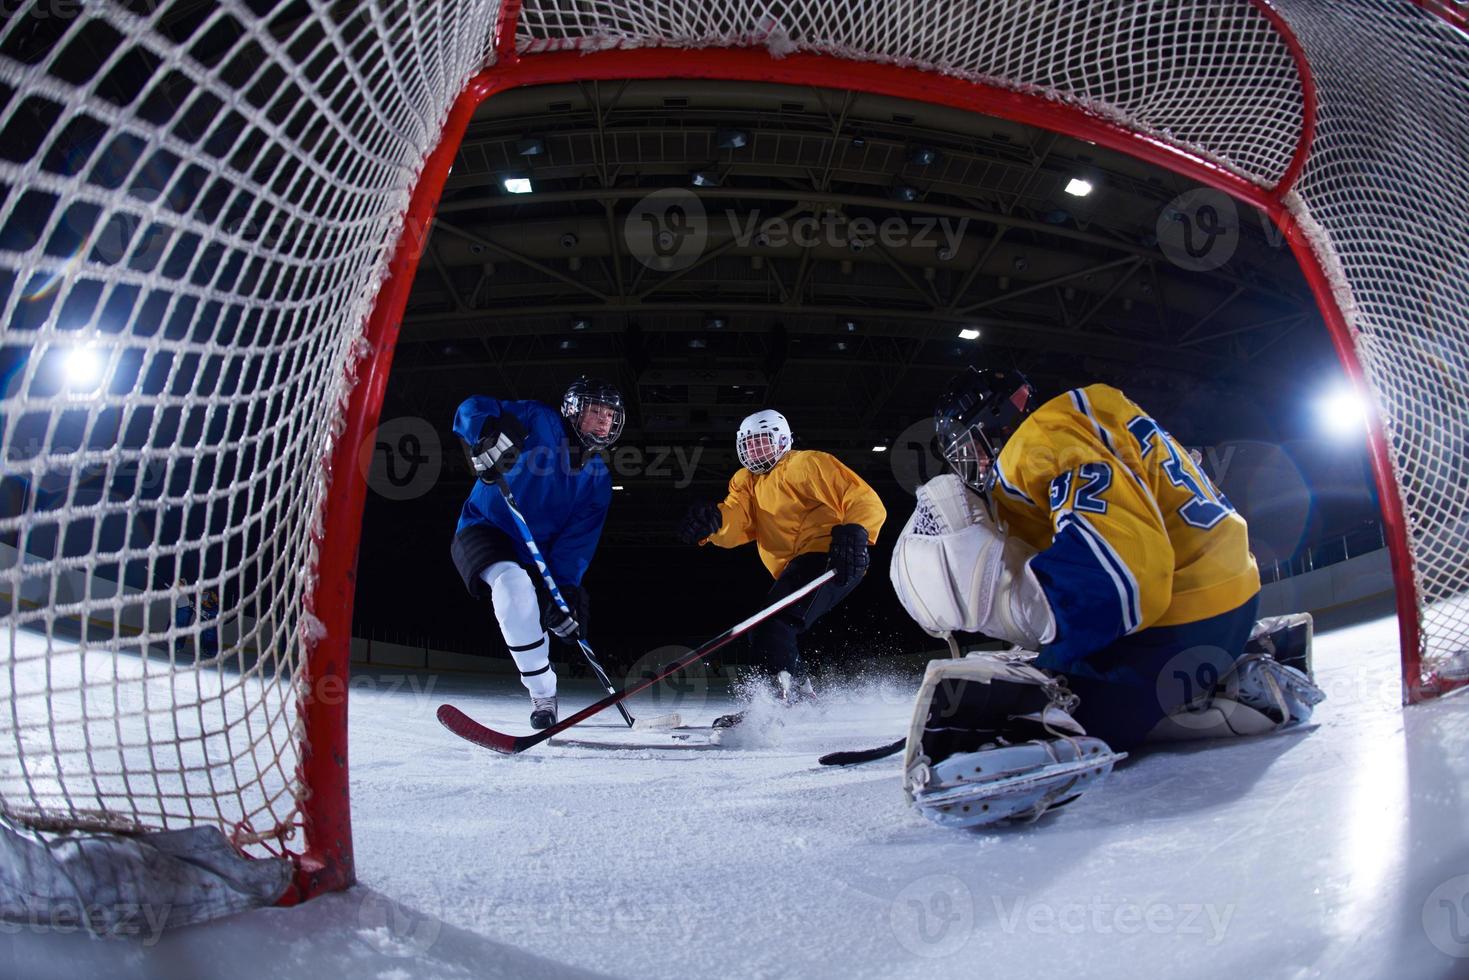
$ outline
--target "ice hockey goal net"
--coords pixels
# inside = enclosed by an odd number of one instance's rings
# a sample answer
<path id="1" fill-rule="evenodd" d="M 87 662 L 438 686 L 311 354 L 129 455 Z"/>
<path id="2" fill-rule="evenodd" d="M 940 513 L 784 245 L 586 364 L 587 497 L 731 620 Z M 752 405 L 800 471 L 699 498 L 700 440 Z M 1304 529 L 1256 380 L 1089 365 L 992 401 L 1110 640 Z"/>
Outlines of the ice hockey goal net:
<path id="1" fill-rule="evenodd" d="M 216 823 L 247 853 L 292 854 L 301 868 L 296 898 L 352 880 L 346 784 L 345 682 L 353 564 L 364 489 L 355 449 L 373 428 L 418 250 L 464 127 L 478 103 L 509 87 L 596 78 L 688 77 L 837 86 L 957 106 L 1082 136 L 1191 176 L 1266 210 L 1284 231 L 1312 284 L 1347 369 L 1375 395 L 1381 416 L 1372 444 L 1398 582 L 1405 698 L 1414 700 L 1444 689 L 1436 670 L 1465 647 L 1469 621 L 1458 600 L 1469 583 L 1465 432 L 1469 430 L 1469 219 L 1460 203 L 1469 198 L 1469 48 L 1462 5 L 1424 0 L 1138 0 L 1134 2 L 999 0 L 748 0 L 538 0 L 531 2 L 114 2 L 10 3 L 0 33 L 0 297 L 0 376 L 4 471 L 0 534 L 6 712 L 0 722 L 0 805 L 6 818 L 40 828 L 148 829 Z M 200 615 L 214 592 L 219 615 Z"/>

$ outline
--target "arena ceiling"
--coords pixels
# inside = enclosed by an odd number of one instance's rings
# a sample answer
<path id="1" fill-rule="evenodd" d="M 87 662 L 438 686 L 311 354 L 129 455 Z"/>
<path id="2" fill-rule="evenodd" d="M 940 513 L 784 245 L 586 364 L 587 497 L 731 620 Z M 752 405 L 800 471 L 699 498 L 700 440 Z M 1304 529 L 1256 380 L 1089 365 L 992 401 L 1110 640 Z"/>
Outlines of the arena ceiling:
<path id="1" fill-rule="evenodd" d="M 747 412 L 770 405 L 786 412 L 807 444 L 868 449 L 926 415 L 943 381 L 967 363 L 1004 363 L 1029 372 L 1044 395 L 1098 379 L 1120 385 L 1158 416 L 1185 414 L 1195 440 L 1232 436 L 1218 399 L 1253 403 L 1298 375 L 1300 358 L 1330 359 L 1325 330 L 1295 262 L 1257 213 L 1240 207 L 1227 260 L 1201 272 L 1181 267 L 1159 234 L 1161 217 L 1207 245 L 1212 217 L 1198 212 L 1223 198 L 1156 168 L 1078 140 L 987 117 L 877 96 L 769 85 L 663 81 L 545 87 L 513 91 L 486 102 L 470 127 L 450 175 L 403 323 L 393 386 L 408 408 L 441 416 L 470 391 L 550 399 L 580 371 L 609 376 L 630 396 L 628 440 L 703 443 L 726 454 L 734 427 Z M 698 249 L 660 260 L 640 240 L 650 193 L 694 196 L 706 219 Z M 1093 185 L 1085 198 L 1066 193 L 1073 178 Z M 529 180 L 530 193 L 508 193 L 506 178 Z"/>

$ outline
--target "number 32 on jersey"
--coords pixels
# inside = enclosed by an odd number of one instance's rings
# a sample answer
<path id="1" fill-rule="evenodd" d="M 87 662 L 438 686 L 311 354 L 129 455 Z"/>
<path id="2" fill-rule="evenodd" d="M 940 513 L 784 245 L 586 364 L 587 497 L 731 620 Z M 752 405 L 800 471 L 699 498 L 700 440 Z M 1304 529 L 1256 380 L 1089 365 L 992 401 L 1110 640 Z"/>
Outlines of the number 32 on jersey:
<path id="1" fill-rule="evenodd" d="M 1205 530 L 1212 528 L 1234 510 L 1222 493 L 1185 458 L 1174 440 L 1151 417 L 1139 415 L 1126 428 L 1138 443 L 1143 460 L 1159 449 L 1166 455 L 1159 468 L 1173 487 L 1185 492 L 1186 500 L 1176 509 L 1180 519 L 1190 526 Z M 1114 480 L 1110 463 L 1091 462 L 1057 476 L 1050 484 L 1050 508 L 1053 512 L 1063 508 L 1072 497 L 1072 490 L 1075 483 L 1074 510 L 1085 513 L 1106 514 L 1108 505 L 1105 495 Z"/>

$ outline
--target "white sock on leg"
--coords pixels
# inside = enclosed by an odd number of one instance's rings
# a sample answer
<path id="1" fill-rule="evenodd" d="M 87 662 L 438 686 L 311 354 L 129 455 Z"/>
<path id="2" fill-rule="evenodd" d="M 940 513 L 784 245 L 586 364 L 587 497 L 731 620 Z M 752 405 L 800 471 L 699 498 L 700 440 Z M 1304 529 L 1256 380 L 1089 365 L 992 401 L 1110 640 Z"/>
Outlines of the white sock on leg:
<path id="1" fill-rule="evenodd" d="M 528 574 L 517 562 L 495 562 L 482 572 L 480 578 L 492 589 L 492 604 L 503 636 L 521 674 L 522 682 L 532 697 L 553 697 L 557 692 L 557 679 L 549 660 L 549 639 L 541 625 L 538 599 Z"/>

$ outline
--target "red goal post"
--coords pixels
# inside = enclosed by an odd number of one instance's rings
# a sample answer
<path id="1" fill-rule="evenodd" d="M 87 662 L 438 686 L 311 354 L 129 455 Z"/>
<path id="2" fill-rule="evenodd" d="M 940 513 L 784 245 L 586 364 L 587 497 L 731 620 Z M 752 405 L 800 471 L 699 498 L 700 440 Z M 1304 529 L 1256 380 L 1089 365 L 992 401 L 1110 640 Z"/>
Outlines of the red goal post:
<path id="1" fill-rule="evenodd" d="M 291 855 L 299 869 L 292 900 L 352 883 L 345 692 L 356 556 L 366 489 L 356 452 L 375 427 L 408 294 L 447 174 L 476 107 L 509 88 L 597 79 L 691 78 L 836 87 L 962 108 L 1087 139 L 1195 179 L 1263 210 L 1280 228 L 1308 278 L 1347 373 L 1379 406 L 1369 437 L 1397 586 L 1404 700 L 1417 701 L 1447 688 L 1435 670 L 1469 644 L 1469 616 L 1455 601 L 1469 586 L 1463 419 L 1469 416 L 1469 222 L 1431 203 L 1469 200 L 1469 159 L 1434 142 L 1469 130 L 1469 45 L 1461 4 L 1399 0 L 1141 0 L 1128 4 L 807 0 L 787 3 L 597 0 L 364 5 L 344 28 L 339 8 L 313 3 L 295 25 L 229 3 L 194 21 L 107 7 L 18 45 L 16 19 L 0 30 L 0 81 L 9 88 L 5 132 L 34 101 L 42 135 L 0 160 L 11 193 L 0 223 L 17 220 L 17 186 L 43 195 L 32 207 L 72 215 L 105 242 L 111 213 L 140 214 L 114 256 L 47 250 L 62 219 L 50 216 L 33 240 L 0 239 L 0 270 L 8 276 L 4 344 L 30 343 L 37 354 L 0 400 L 8 462 L 29 417 L 45 434 L 20 467 L 35 483 L 86 464 L 159 463 L 167 473 L 198 471 L 191 446 L 155 438 L 111 453 L 53 441 L 75 415 L 88 433 L 104 413 L 200 413 L 225 425 L 231 452 L 265 452 L 230 422 L 259 393 L 195 388 L 180 394 L 142 384 L 91 407 L 41 385 L 43 352 L 78 342 L 134 343 L 144 358 L 215 358 L 282 379 L 295 404 L 263 410 L 290 450 L 280 481 L 190 484 L 187 491 L 90 503 L 71 490 L 54 509 L 35 495 L 0 525 L 20 555 L 0 572 L 13 663 L 18 628 L 45 633 L 46 688 L 13 690 L 10 731 L 0 722 L 0 801 L 8 814 L 50 826 L 153 828 L 214 821 L 248 851 Z M 172 569 L 197 544 L 256 563 L 250 583 L 216 575 L 243 627 L 228 648 L 274 661 L 249 688 L 262 693 L 257 728 L 230 717 L 201 731 L 175 713 L 170 732 L 184 777 L 153 799 L 138 787 L 167 781 L 117 718 L 96 726 L 95 690 L 116 694 L 151 677 L 90 679 L 86 623 L 117 641 L 174 643 L 198 634 L 132 611 L 172 600 L 171 583 L 61 599 L 56 582 L 130 560 Z M 235 185 L 304 225 L 301 184 L 310 185 L 351 259 L 325 271 L 305 238 L 268 245 L 240 236 L 203 191 L 171 198 L 175 184 L 136 193 L 136 178 L 151 165 L 181 175 L 195 162 L 202 188 Z M 265 511 L 292 522 L 285 535 L 237 534 L 206 519 L 201 539 L 165 535 L 86 557 L 32 554 L 25 546 L 44 524 L 58 537 L 121 513 L 128 521 L 199 506 L 208 514 Z M 150 115 L 147 85 L 122 101 L 112 74 L 65 69 L 64 49 L 85 28 L 105 26 L 178 81 L 176 116 Z M 221 125 L 207 120 L 192 142 L 169 128 L 195 103 L 198 90 L 240 116 L 238 146 L 256 130 L 295 182 L 277 182 L 206 138 Z M 189 236 L 292 290 L 268 302 L 221 276 L 169 278 L 166 257 Z M 158 310 L 139 300 L 119 328 L 66 318 L 87 290 L 161 289 L 174 298 Z M 121 176 L 53 157 L 83 136 L 90 147 L 137 143 Z M 320 116 L 304 121 L 256 86 L 270 71 L 316 97 Z M 77 683 L 55 688 L 51 670 L 69 620 L 83 623 Z M 169 240 L 158 265 L 135 269 L 133 247 L 156 225 Z M 246 49 L 267 68 L 239 80 L 229 76 L 230 56 Z M 192 678 L 200 703 L 223 703 L 230 682 Z M 277 336 L 290 356 L 255 349 L 264 335 Z M 198 663 L 169 662 L 176 677 L 199 673 Z M 160 730 L 143 696 L 146 738 Z M 67 128 L 93 106 L 93 129 Z M 198 53 L 207 34 L 224 55 Z"/>

